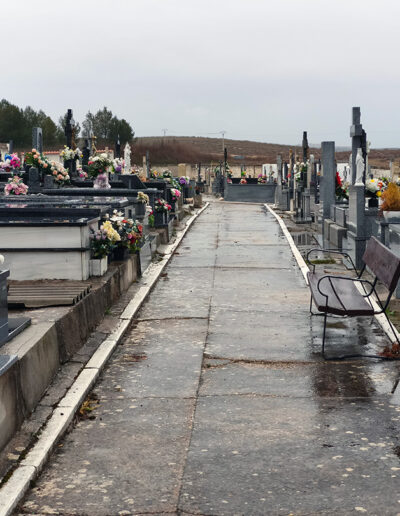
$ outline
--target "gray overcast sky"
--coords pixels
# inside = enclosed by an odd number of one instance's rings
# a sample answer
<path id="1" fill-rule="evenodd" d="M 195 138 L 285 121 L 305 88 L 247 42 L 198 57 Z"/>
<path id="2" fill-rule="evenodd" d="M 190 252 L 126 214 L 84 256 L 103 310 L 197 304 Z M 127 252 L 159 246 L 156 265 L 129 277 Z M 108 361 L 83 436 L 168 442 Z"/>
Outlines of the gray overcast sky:
<path id="1" fill-rule="evenodd" d="M 310 142 L 317 143 L 323 140 L 335 140 L 338 145 L 349 145 L 351 106 L 361 106 L 362 121 L 373 147 L 400 147 L 400 91 L 399 42 L 400 0 L 34 0 L 3 0 L 0 4 L 1 19 L 2 63 L 1 96 L 22 107 L 28 105 L 43 110 L 55 119 L 69 107 L 73 108 L 75 119 L 81 121 L 88 110 L 94 112 L 105 105 L 119 117 L 129 120 L 137 136 L 158 135 L 167 127 L 167 134 L 206 136 L 224 129 L 228 138 L 295 144 L 301 141 L 302 131 L 307 129 Z"/>

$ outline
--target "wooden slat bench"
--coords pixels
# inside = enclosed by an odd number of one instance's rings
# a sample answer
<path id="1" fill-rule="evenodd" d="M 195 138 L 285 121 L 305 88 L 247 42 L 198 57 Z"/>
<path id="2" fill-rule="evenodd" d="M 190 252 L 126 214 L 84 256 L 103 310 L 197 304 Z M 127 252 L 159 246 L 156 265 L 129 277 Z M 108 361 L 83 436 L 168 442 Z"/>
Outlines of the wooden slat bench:
<path id="1" fill-rule="evenodd" d="M 365 316 L 373 316 L 379 314 L 384 314 L 393 332 L 396 341 L 400 344 L 395 331 L 386 311 L 392 295 L 397 285 L 400 275 L 400 258 L 375 238 L 371 237 L 367 244 L 363 259 L 364 265 L 357 277 L 349 277 L 315 272 L 315 264 L 308 274 L 309 287 L 311 292 L 310 311 L 312 315 L 324 315 L 324 323 L 322 345 L 322 354 L 325 359 L 339 359 L 357 357 L 383 358 L 377 355 L 345 355 L 328 358 L 325 354 L 325 344 L 327 315 L 352 317 Z M 388 292 L 386 299 L 381 300 L 376 290 L 378 280 L 384 285 Z M 348 257 L 347 253 L 329 250 L 313 249 L 307 253 L 307 261 L 312 252 L 318 251 L 342 254 Z M 362 276 L 367 266 L 374 276 L 373 281 L 365 280 Z M 379 310 L 375 309 L 371 301 L 374 295 L 379 305 Z M 313 314 L 312 309 L 313 302 L 319 313 Z M 362 293 L 356 286 L 362 286 Z"/>

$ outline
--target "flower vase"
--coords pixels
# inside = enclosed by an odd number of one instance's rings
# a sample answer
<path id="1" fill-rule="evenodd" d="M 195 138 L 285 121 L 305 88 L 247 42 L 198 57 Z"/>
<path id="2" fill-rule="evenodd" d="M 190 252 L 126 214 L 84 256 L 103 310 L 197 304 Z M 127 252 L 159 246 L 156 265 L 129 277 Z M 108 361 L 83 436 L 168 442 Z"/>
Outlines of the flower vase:
<path id="1" fill-rule="evenodd" d="M 142 218 L 145 216 L 146 212 L 146 203 L 140 202 L 135 206 L 135 213 L 137 217 Z"/>
<path id="2" fill-rule="evenodd" d="M 111 187 L 108 180 L 108 176 L 105 172 L 104 174 L 99 174 L 95 179 L 93 184 L 93 188 L 98 189 L 110 189 Z"/>
<path id="3" fill-rule="evenodd" d="M 129 252 L 128 248 L 120 246 L 118 246 L 112 250 L 112 261 L 124 261 L 128 259 L 129 257 Z"/>
<path id="4" fill-rule="evenodd" d="M 378 202 L 378 198 L 376 197 L 371 197 L 368 201 L 368 207 L 371 208 L 377 208 L 379 204 Z"/>
<path id="5" fill-rule="evenodd" d="M 155 211 L 154 214 L 154 226 L 157 227 L 162 227 L 166 225 L 167 223 L 167 213 L 165 212 L 159 212 Z"/>
<path id="6" fill-rule="evenodd" d="M 109 257 L 105 256 L 102 258 L 91 259 L 89 262 L 89 268 L 90 276 L 103 276 L 107 270 L 108 268 L 108 258 Z"/>

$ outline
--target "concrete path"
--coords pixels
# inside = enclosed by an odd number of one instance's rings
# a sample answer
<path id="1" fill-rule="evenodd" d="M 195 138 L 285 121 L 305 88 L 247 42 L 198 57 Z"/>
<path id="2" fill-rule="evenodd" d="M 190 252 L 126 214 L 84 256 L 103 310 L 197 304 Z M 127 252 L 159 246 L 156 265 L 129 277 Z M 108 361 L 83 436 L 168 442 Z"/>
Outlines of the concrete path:
<path id="1" fill-rule="evenodd" d="M 400 406 L 393 395 L 400 374 L 398 364 L 373 361 L 324 362 L 320 356 L 321 320 L 311 320 L 308 312 L 309 296 L 304 280 L 275 219 L 260 206 L 214 202 L 194 224 L 121 345 L 92 393 L 92 417 L 80 420 L 64 440 L 20 508 L 19 514 L 105 515 L 142 514 L 264 515 L 293 514 L 400 514 Z M 336 352 L 380 348 L 386 340 L 374 322 L 351 320 L 349 325 L 337 320 L 330 327 L 327 351 Z"/>

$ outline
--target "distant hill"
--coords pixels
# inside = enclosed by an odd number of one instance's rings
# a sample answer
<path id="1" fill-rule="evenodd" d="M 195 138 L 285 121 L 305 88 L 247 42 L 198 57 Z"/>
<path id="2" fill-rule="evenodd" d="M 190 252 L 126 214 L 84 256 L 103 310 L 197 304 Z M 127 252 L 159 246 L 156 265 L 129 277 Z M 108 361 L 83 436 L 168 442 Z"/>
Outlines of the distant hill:
<path id="1" fill-rule="evenodd" d="M 200 162 L 219 161 L 223 159 L 222 138 L 193 137 L 183 136 L 160 136 L 158 137 L 138 137 L 134 145 L 134 153 L 135 161 L 140 164 L 144 153 L 149 149 L 151 162 L 155 164 L 172 164 L 182 162 L 193 163 Z M 225 139 L 224 143 L 228 151 L 228 161 L 232 163 L 244 163 L 251 164 L 274 163 L 278 154 L 282 154 L 283 160 L 288 160 L 290 149 L 301 157 L 302 150 L 300 145 L 295 146 L 242 140 Z M 400 162 L 400 149 L 372 149 L 369 156 L 370 164 L 377 167 L 388 168 L 390 160 Z M 338 161 L 348 161 L 351 149 L 344 147 L 337 147 L 336 157 Z M 314 146 L 309 150 L 318 160 L 321 155 L 321 148 Z"/>

